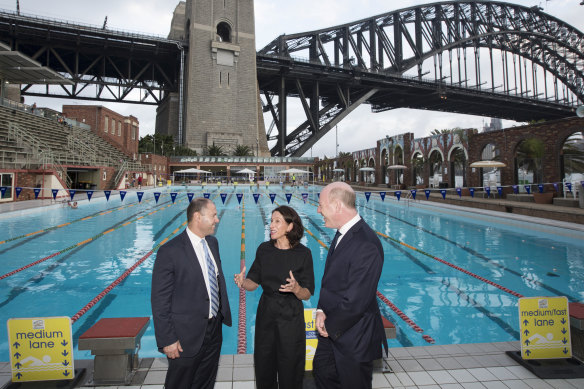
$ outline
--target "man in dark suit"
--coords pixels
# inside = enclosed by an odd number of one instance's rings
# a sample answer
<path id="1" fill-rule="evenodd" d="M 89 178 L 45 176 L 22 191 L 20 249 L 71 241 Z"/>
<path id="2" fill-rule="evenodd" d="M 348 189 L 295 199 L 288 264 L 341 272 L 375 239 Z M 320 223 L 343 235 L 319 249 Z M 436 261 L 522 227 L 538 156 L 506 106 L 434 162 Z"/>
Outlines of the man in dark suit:
<path id="1" fill-rule="evenodd" d="M 167 356 L 169 364 L 165 384 L 165 389 L 185 389 L 214 388 L 222 341 L 222 323 L 231 327 L 232 321 L 225 281 L 222 269 L 217 239 L 212 235 L 218 222 L 216 206 L 209 199 L 197 198 L 190 203 L 187 209 L 187 228 L 179 235 L 159 248 L 153 270 L 151 299 L 156 341 L 159 349 Z"/>
<path id="2" fill-rule="evenodd" d="M 331 243 L 326 261 L 316 316 L 316 327 L 319 335 L 318 344 L 313 363 L 315 380 L 318 387 L 322 389 L 344 388 L 349 389 L 372 388 L 373 361 L 382 357 L 382 345 L 387 346 L 379 309 L 376 299 L 376 292 L 383 265 L 383 251 L 381 243 L 375 233 L 360 217 L 355 207 L 355 193 L 350 186 L 342 182 L 335 182 L 325 187 L 320 194 L 318 212 L 323 216 L 326 227 L 337 229 L 335 237 Z"/>

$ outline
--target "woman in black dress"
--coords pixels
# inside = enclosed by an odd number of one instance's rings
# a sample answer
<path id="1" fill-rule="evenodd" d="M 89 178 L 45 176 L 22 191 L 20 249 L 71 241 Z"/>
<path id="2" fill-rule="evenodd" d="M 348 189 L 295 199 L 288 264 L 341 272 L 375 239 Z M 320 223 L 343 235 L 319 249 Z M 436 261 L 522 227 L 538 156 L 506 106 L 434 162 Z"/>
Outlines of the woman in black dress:
<path id="1" fill-rule="evenodd" d="M 303 300 L 308 300 L 314 292 L 314 277 L 312 257 L 310 250 L 300 243 L 304 230 L 300 217 L 290 206 L 280 206 L 273 211 L 270 226 L 270 241 L 262 243 L 257 250 L 255 259 L 245 279 L 245 266 L 241 273 L 235 275 L 234 279 L 237 286 L 251 292 L 261 285 L 263 290 L 257 309 L 254 351 L 256 385 L 258 389 L 293 389 L 302 388 L 306 345 Z"/>

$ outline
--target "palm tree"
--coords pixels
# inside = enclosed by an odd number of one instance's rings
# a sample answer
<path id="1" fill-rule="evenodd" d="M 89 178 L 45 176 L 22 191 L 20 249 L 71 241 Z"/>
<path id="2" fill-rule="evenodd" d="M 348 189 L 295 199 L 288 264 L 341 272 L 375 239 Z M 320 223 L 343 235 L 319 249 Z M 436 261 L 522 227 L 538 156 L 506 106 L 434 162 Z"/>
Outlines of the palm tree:
<path id="1" fill-rule="evenodd" d="M 562 149 L 564 168 L 564 175 L 570 175 L 576 173 L 584 174 L 584 132 L 575 132 L 565 142 Z"/>
<path id="2" fill-rule="evenodd" d="M 249 146 L 245 145 L 237 145 L 234 150 L 233 155 L 236 156 L 250 156 L 252 155 L 252 151 Z"/>
<path id="3" fill-rule="evenodd" d="M 212 156 L 225 156 L 222 146 L 216 146 L 213 142 L 213 145 L 205 148 L 205 155 Z"/>
<path id="4" fill-rule="evenodd" d="M 528 172 L 533 172 L 533 177 L 534 183 L 538 183 L 542 182 L 543 171 L 542 170 L 542 161 L 545 151 L 545 145 L 542 140 L 535 138 L 529 138 L 521 142 L 517 149 L 516 158 L 518 169 L 522 169 Z"/>

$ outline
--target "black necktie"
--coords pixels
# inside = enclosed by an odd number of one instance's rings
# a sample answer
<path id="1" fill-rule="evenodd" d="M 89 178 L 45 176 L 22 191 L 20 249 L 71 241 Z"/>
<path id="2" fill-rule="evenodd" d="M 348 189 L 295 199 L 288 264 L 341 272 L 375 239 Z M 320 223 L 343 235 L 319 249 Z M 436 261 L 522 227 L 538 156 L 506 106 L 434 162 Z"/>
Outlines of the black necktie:
<path id="1" fill-rule="evenodd" d="M 336 247 L 338 239 L 343 234 L 341 234 L 338 229 L 331 244 L 329 248 L 329 255 L 332 255 Z"/>

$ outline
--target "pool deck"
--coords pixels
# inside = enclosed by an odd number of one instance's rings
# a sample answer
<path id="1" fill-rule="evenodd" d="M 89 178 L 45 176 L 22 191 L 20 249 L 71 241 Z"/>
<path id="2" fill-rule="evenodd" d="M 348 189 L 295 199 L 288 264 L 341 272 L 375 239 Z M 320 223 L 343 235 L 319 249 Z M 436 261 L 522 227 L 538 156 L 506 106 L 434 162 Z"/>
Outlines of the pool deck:
<path id="1" fill-rule="evenodd" d="M 505 351 L 519 351 L 519 342 L 502 342 L 453 345 L 431 345 L 422 347 L 390 348 L 388 357 L 384 362 L 393 372 L 374 371 L 373 388 L 467 389 L 484 388 L 510 388 L 514 389 L 527 388 L 548 388 L 575 389 L 584 387 L 584 378 L 550 379 L 541 379 L 506 355 Z M 130 386 L 94 386 L 90 384 L 93 360 L 79 360 L 75 362 L 76 370 L 84 368 L 85 372 L 75 385 L 64 386 L 68 388 L 162 389 L 167 367 L 166 358 L 144 358 Z M 222 355 L 215 388 L 220 389 L 255 389 L 253 365 L 253 356 L 248 354 L 243 355 Z M 10 367 L 4 361 L 0 366 L 0 389 L 10 386 Z M 18 388 L 27 389 L 48 389 L 64 387 L 45 382 L 21 384 Z M 316 388 L 309 372 L 305 378 L 305 389 Z"/>

